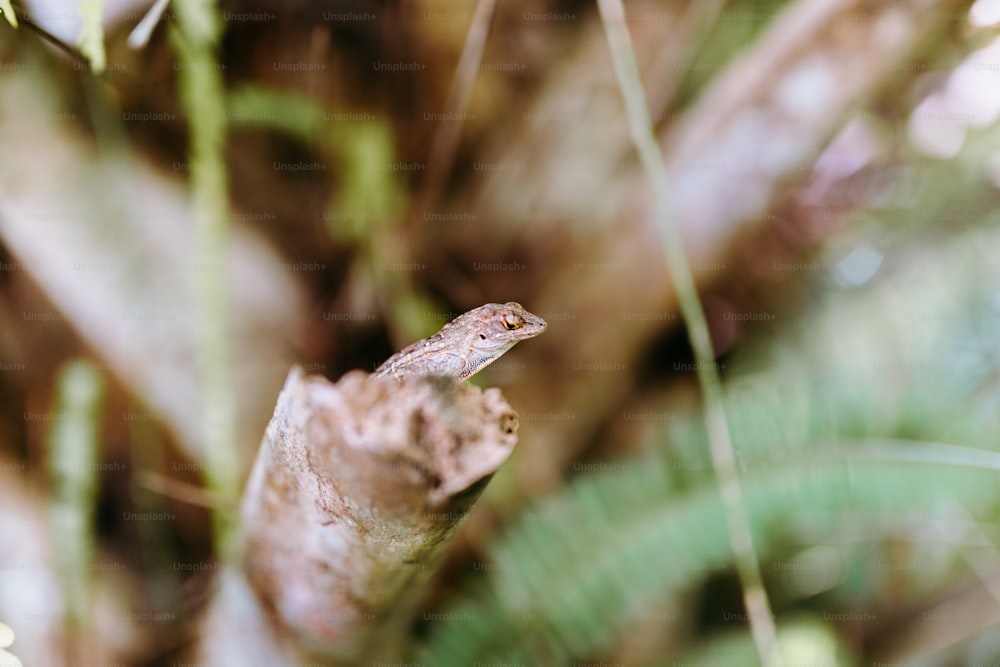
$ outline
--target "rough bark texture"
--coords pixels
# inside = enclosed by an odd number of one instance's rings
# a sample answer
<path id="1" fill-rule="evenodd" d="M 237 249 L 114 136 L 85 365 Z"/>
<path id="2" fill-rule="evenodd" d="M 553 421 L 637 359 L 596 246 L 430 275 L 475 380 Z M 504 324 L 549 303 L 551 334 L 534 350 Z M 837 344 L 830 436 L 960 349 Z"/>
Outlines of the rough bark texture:
<path id="1" fill-rule="evenodd" d="M 494 472 L 510 454 L 516 442 L 517 417 L 497 389 L 482 390 L 450 378 L 422 377 L 376 380 L 361 372 L 351 372 L 334 385 L 322 377 L 304 377 L 297 368 L 288 378 L 263 441 L 249 481 L 242 508 L 245 534 L 244 577 L 272 621 L 276 642 L 289 648 L 297 661 L 309 656 L 351 663 L 361 659 L 388 658 L 392 642 L 399 639 L 412 602 L 448 540 Z M 220 600 L 235 602 L 242 619 L 250 606 L 244 582 L 223 580 L 226 593 Z"/>

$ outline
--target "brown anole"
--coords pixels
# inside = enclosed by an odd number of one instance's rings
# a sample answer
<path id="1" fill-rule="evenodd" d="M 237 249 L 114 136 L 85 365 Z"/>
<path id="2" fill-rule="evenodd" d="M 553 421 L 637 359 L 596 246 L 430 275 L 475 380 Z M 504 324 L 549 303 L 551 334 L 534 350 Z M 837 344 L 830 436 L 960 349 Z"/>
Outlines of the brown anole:
<path id="1" fill-rule="evenodd" d="M 466 379 L 500 357 L 518 342 L 539 335 L 548 327 L 545 320 L 525 310 L 519 303 L 510 302 L 503 304 L 490 303 L 462 314 L 446 325 L 436 334 L 412 344 L 389 358 L 375 370 L 374 377 L 396 377 L 423 375 L 443 375 Z"/>

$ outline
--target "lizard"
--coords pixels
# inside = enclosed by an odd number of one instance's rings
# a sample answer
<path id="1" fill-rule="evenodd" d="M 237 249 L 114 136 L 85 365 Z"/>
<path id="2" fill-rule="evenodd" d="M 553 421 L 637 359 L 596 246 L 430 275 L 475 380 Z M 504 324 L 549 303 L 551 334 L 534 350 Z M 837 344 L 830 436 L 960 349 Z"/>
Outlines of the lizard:
<path id="1" fill-rule="evenodd" d="M 399 379 L 404 376 L 441 375 L 466 379 L 499 358 L 520 341 L 537 336 L 547 329 L 547 321 L 525 310 L 517 301 L 503 304 L 489 303 L 469 311 L 457 317 L 432 336 L 412 344 L 390 357 L 374 371 L 373 377 L 392 377 Z"/>

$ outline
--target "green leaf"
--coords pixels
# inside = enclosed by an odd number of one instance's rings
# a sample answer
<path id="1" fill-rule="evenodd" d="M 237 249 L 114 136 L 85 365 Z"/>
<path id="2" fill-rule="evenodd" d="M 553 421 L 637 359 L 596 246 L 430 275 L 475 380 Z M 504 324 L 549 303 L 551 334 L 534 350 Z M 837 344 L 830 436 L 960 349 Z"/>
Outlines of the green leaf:
<path id="1" fill-rule="evenodd" d="M 15 29 L 19 27 L 17 17 L 9 0 L 0 0 L 0 14 L 3 14 L 9 24 Z"/>
<path id="2" fill-rule="evenodd" d="M 99 445 L 99 421 L 104 389 L 103 378 L 97 368 L 87 362 L 78 360 L 65 364 L 58 376 L 56 408 L 52 428 L 48 435 L 49 469 L 53 487 L 49 512 L 54 555 L 67 599 L 67 620 L 72 623 L 80 623 L 91 606 L 88 564 L 92 562 L 95 550 L 93 530 L 97 504 Z"/>
<path id="3" fill-rule="evenodd" d="M 389 125 L 368 112 L 331 111 L 304 96 L 289 92 L 248 85 L 238 88 L 229 94 L 227 102 L 230 122 L 237 127 L 258 127 L 281 131 L 306 145 L 319 147 L 336 159 L 339 182 L 336 195 L 331 202 L 327 217 L 330 233 L 336 237 L 351 240 L 367 238 L 378 226 L 396 218 L 403 205 L 403 194 L 398 176 L 390 168 L 394 159 L 394 141 Z"/>
<path id="4" fill-rule="evenodd" d="M 80 36 L 78 41 L 81 52 L 89 61 L 92 71 L 96 74 L 102 74 L 106 67 L 106 55 L 104 45 L 103 16 L 104 0 L 81 0 L 79 10 L 82 20 Z"/>

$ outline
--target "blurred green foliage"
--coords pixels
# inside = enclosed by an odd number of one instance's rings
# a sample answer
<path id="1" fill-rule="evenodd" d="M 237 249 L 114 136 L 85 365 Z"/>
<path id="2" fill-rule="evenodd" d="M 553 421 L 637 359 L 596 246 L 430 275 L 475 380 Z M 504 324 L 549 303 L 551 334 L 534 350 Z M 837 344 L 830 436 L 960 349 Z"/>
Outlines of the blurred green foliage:
<path id="1" fill-rule="evenodd" d="M 839 635 L 836 620 L 815 613 L 815 605 L 838 612 L 874 610 L 903 600 L 883 598 L 886 570 L 901 578 L 907 604 L 916 605 L 969 574 L 963 559 L 978 521 L 993 522 L 1000 503 L 1000 441 L 1000 277 L 993 258 L 1000 254 L 1000 229 L 974 225 L 943 243 L 932 227 L 895 249 L 886 246 L 883 267 L 862 287 L 837 287 L 831 279 L 844 248 L 832 248 L 814 279 L 823 286 L 814 304 L 789 318 L 767 339 L 757 339 L 733 359 L 726 377 L 726 407 L 738 454 L 744 502 L 768 587 L 774 597 L 783 653 L 789 640 L 785 618 L 806 618 L 828 642 Z M 730 548 L 701 423 L 690 414 L 651 433 L 646 453 L 617 461 L 615 470 L 579 476 L 565 490 L 539 501 L 492 549 L 490 559 L 501 565 L 449 609 L 456 619 L 439 627 L 419 656 L 429 664 L 458 665 L 477 658 L 549 665 L 611 649 L 647 603 L 669 601 L 683 605 L 684 596 L 704 584 L 721 562 L 731 568 Z M 740 631 L 706 636 L 698 655 L 708 656 L 740 634 L 746 646 L 738 665 L 754 662 L 749 636 Z M 828 651 L 841 657 L 815 664 L 854 664 L 863 657 L 841 644 Z M 813 562 L 809 568 L 771 568 L 770 564 Z M 909 544 L 903 555 L 891 555 L 888 544 Z"/>
<path id="2" fill-rule="evenodd" d="M 281 132 L 305 145 L 320 148 L 338 161 L 339 187 L 330 205 L 328 229 L 332 237 L 366 246 L 381 227 L 392 223 L 399 217 L 404 200 L 403 191 L 391 168 L 395 152 L 391 128 L 385 123 L 372 117 L 350 122 L 333 122 L 329 120 L 349 113 L 330 110 L 303 95 L 259 86 L 248 85 L 233 90 L 228 97 L 228 111 L 234 127 L 259 127 Z"/>
<path id="3" fill-rule="evenodd" d="M 104 383 L 100 372 L 91 363 L 77 360 L 64 365 L 58 375 L 53 423 L 48 438 L 48 458 L 52 489 L 50 496 L 50 531 L 57 568 L 66 598 L 66 621 L 68 625 L 86 627 L 88 611 L 92 608 L 90 568 L 86 566 L 94 561 L 96 539 L 93 530 L 95 520 L 99 472 L 99 429 Z"/>

